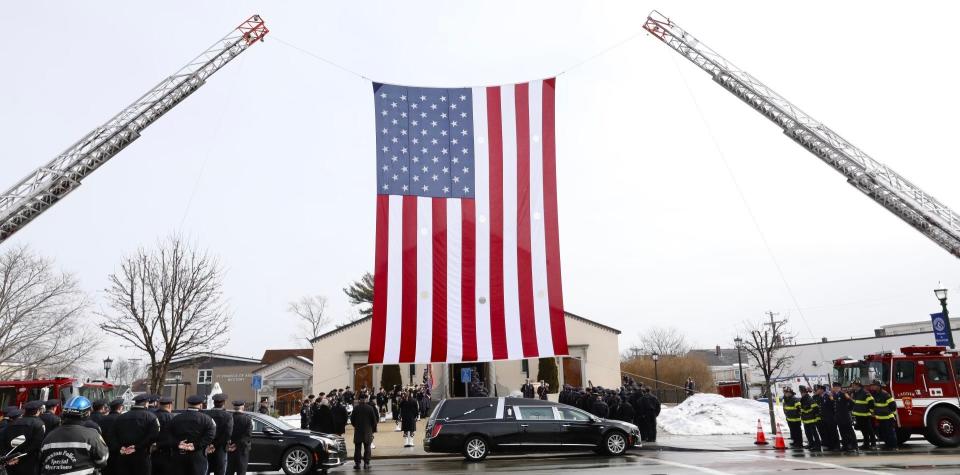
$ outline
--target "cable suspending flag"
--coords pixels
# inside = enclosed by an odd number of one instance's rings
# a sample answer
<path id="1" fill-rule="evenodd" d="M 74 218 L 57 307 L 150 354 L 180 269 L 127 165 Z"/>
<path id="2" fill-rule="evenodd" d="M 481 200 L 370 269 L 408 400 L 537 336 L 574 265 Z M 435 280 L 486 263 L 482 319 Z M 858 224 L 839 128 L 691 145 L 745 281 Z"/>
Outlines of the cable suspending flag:
<path id="1" fill-rule="evenodd" d="M 562 298 L 558 226 L 555 134 L 555 78 L 525 83 L 479 88 L 423 88 L 374 83 L 377 147 L 377 202 L 373 316 L 368 363 L 410 363 L 484 361 L 564 355 L 568 354 Z"/>

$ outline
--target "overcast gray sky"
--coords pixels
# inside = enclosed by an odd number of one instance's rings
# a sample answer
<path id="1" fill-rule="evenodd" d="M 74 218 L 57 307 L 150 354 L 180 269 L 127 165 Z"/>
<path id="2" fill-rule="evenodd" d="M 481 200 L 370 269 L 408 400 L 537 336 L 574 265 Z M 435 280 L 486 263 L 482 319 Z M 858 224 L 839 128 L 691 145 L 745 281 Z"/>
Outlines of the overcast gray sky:
<path id="1" fill-rule="evenodd" d="M 566 309 L 622 330 L 623 348 L 649 325 L 678 326 L 696 346 L 730 345 L 738 324 L 772 310 L 788 316 L 801 339 L 866 335 L 879 325 L 924 319 L 939 308 L 931 290 L 941 280 L 957 293 L 960 274 L 957 260 L 845 183 L 844 179 L 659 41 L 644 33 L 573 69 L 566 69 L 639 32 L 649 9 L 658 8 L 691 33 L 872 155 L 949 205 L 960 206 L 956 152 L 957 66 L 947 45 L 955 44 L 956 7 L 939 1 L 906 3 L 807 1 L 800 6 L 781 2 L 515 1 L 246 2 L 232 1 L 167 1 L 162 8 L 126 1 L 8 3 L 0 58 L 0 128 L 5 149 L 0 154 L 0 188 L 6 188 L 122 108 L 252 13 L 261 13 L 271 30 L 266 42 L 253 46 L 89 179 L 78 190 L 1 246 L 25 243 L 77 275 L 98 301 L 120 257 L 171 232 L 181 231 L 218 255 L 227 267 L 226 290 L 235 323 L 225 352 L 258 357 L 266 347 L 290 347 L 294 321 L 285 311 L 286 303 L 311 292 L 329 296 L 336 320 L 349 310 L 341 288 L 372 267 L 375 217 L 374 120 L 370 82 L 322 62 L 278 41 L 297 45 L 375 80 L 421 86 L 464 86 L 515 82 L 561 74 L 558 79 L 558 167 L 563 281 Z M 132 353 L 110 340 L 97 357 Z"/>

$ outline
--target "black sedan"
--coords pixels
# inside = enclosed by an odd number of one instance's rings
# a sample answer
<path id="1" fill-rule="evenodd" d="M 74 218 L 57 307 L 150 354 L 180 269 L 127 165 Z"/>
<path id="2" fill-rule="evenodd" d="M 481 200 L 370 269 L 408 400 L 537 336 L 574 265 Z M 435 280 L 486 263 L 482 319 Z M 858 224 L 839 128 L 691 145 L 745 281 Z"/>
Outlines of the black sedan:
<path id="1" fill-rule="evenodd" d="M 320 472 L 343 465 L 347 460 L 347 451 L 344 439 L 340 436 L 299 429 L 283 421 L 267 415 L 248 411 L 253 421 L 253 432 L 248 466 L 250 472 L 283 470 L 287 475 L 299 475 Z"/>
<path id="2" fill-rule="evenodd" d="M 619 421 L 598 418 L 577 408 L 554 402 L 519 398 L 467 398 L 442 400 L 436 407 L 427 423 L 424 444 L 425 452 L 462 453 L 467 460 L 480 461 L 491 453 L 522 452 L 535 452 L 592 449 L 597 452 L 615 456 L 623 455 L 630 447 L 639 444 L 639 430 L 635 425 Z"/>

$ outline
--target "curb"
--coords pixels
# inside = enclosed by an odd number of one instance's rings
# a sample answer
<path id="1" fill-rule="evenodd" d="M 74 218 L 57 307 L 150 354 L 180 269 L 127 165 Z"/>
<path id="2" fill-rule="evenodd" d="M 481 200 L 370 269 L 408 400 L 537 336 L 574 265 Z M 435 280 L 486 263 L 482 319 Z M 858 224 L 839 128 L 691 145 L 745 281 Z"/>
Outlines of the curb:
<path id="1" fill-rule="evenodd" d="M 644 446 L 637 449 L 645 451 L 660 451 L 683 452 L 737 452 L 760 451 L 770 451 L 775 449 L 771 447 L 750 447 L 732 448 L 706 449 L 689 447 L 667 446 Z"/>

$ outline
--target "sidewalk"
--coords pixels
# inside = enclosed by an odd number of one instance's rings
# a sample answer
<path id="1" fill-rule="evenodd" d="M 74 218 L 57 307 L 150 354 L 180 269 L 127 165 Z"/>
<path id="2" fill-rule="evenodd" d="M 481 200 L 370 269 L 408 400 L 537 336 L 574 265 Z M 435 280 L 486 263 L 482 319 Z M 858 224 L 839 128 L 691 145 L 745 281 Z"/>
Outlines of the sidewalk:
<path id="1" fill-rule="evenodd" d="M 754 445 L 754 437 L 748 434 L 736 435 L 682 436 L 668 434 L 660 432 L 657 436 L 657 442 L 644 443 L 641 450 L 654 451 L 708 451 L 712 452 L 773 450 L 773 438 L 768 436 L 768 445 Z"/>

